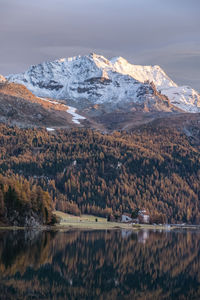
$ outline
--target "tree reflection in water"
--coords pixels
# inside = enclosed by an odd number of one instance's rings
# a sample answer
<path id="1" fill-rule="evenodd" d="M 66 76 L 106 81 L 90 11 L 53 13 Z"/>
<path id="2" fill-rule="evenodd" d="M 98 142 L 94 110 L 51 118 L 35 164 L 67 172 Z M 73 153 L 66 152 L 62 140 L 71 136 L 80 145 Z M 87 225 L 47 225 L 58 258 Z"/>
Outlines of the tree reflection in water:
<path id="1" fill-rule="evenodd" d="M 42 231 L 0 231 L 0 299 L 109 299 L 154 299 L 200 299 L 200 235 L 198 231 L 163 232 L 143 231 L 136 232 L 120 230 L 116 231 L 72 231 L 64 232 Z"/>

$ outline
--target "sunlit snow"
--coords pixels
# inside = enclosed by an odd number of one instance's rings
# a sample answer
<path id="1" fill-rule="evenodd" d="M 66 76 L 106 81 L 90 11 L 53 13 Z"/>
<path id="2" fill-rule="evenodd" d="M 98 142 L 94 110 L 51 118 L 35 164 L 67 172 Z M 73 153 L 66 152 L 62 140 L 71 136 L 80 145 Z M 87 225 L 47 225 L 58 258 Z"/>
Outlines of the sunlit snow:
<path id="1" fill-rule="evenodd" d="M 55 129 L 47 127 L 46 130 L 50 132 L 53 131 L 55 131 Z"/>
<path id="2" fill-rule="evenodd" d="M 71 99 L 78 102 L 82 99 L 86 99 L 94 104 L 109 103 L 118 103 L 126 105 L 127 102 L 139 103 L 140 99 L 138 91 L 143 88 L 145 82 L 153 82 L 159 92 L 167 96 L 173 105 L 187 112 L 200 112 L 200 94 L 190 87 L 180 87 L 170 79 L 160 66 L 149 66 L 131 65 L 128 61 L 121 57 L 117 57 L 109 60 L 100 55 L 94 54 L 89 55 L 64 58 L 51 62 L 47 62 L 31 67 L 26 72 L 19 74 L 7 76 L 7 80 L 23 84 L 36 95 L 48 98 L 61 99 Z M 78 119 L 76 113 L 72 108 L 67 111 L 74 116 L 74 122 L 78 124 Z"/>
<path id="3" fill-rule="evenodd" d="M 86 118 L 76 113 L 77 109 L 71 106 L 66 105 L 61 103 L 57 101 L 55 101 L 49 100 L 45 98 L 40 97 L 38 97 L 42 100 L 50 103 L 56 105 L 63 105 L 61 106 L 66 107 L 66 111 L 70 114 L 72 115 L 72 122 L 76 124 L 80 124 L 80 121 L 78 120 L 82 120 L 86 119 Z M 49 128 L 45 128 L 49 131 L 53 131 L 55 129 Z"/>
<path id="4" fill-rule="evenodd" d="M 73 116 L 72 119 L 73 122 L 77 124 L 80 124 L 79 120 L 83 120 L 86 119 L 86 118 L 76 113 L 76 111 L 77 109 L 73 107 L 69 106 L 68 107 L 67 112 Z"/>

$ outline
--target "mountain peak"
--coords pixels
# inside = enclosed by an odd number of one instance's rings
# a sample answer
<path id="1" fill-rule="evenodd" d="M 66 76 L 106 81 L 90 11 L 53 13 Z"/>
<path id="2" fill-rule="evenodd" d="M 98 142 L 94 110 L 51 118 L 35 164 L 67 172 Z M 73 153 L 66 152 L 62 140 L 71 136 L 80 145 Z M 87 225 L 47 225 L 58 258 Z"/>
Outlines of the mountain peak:
<path id="1" fill-rule="evenodd" d="M 109 61 L 113 64 L 117 63 L 122 64 L 128 64 L 128 61 L 124 58 L 120 56 L 116 56 L 118 57 L 114 57 Z"/>
<path id="2" fill-rule="evenodd" d="M 59 99 L 69 99 L 80 103 L 85 100 L 95 104 L 105 103 L 125 105 L 125 103 L 137 103 L 144 101 L 145 97 L 150 98 L 151 82 L 154 84 L 156 89 L 169 98 L 170 102 L 178 108 L 187 112 L 200 112 L 200 96 L 196 91 L 191 88 L 179 87 L 170 79 L 159 65 L 149 66 L 133 65 L 121 56 L 113 58 L 109 60 L 103 56 L 91 52 L 90 54 L 82 56 L 77 56 L 69 58 L 63 58 L 50 62 L 43 63 L 30 68 L 27 72 L 8 76 L 8 80 L 18 83 L 22 83 L 37 96 L 54 98 Z M 145 88 L 148 92 L 145 95 Z"/>
<path id="3" fill-rule="evenodd" d="M 88 53 L 90 54 L 85 56 L 88 56 L 94 59 L 97 58 L 101 57 L 106 58 L 101 55 L 97 54 L 93 52 L 90 52 L 92 53 Z"/>

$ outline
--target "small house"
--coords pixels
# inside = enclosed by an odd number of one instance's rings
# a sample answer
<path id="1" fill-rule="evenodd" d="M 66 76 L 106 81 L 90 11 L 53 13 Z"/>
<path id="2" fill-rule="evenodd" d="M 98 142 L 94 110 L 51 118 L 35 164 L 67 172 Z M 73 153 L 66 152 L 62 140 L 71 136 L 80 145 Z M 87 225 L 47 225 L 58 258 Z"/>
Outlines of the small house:
<path id="1" fill-rule="evenodd" d="M 121 218 L 121 222 L 124 223 L 128 223 L 132 222 L 132 218 L 130 216 L 123 214 Z"/>
<path id="2" fill-rule="evenodd" d="M 141 210 L 139 210 L 138 215 L 139 223 L 144 223 L 148 224 L 150 220 L 150 217 L 147 213 L 145 209 Z"/>

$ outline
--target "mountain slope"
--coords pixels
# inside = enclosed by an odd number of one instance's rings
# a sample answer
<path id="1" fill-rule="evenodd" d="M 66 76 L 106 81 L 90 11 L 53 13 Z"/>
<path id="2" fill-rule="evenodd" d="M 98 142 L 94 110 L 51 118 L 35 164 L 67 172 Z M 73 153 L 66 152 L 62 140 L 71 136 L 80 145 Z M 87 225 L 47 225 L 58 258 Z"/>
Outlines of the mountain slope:
<path id="1" fill-rule="evenodd" d="M 70 108 L 64 104 L 49 100 L 45 99 L 39 98 L 34 95 L 23 85 L 5 81 L 0 83 L 0 121 L 7 124 L 12 125 L 16 125 L 20 127 L 46 126 L 49 127 L 63 127 L 68 128 L 76 126 L 77 122 L 77 114 Z M 78 118 L 83 119 L 81 116 Z M 76 122 L 74 121 L 76 116 Z"/>
<path id="2" fill-rule="evenodd" d="M 128 63 L 125 59 L 119 57 L 117 58 L 113 58 L 111 61 L 117 71 L 123 74 L 131 76 L 137 80 L 141 82 L 149 81 L 154 83 L 156 87 L 162 94 L 167 96 L 172 104 L 186 112 L 197 113 L 195 112 L 200 112 L 200 94 L 196 91 L 190 87 L 186 86 L 182 86 L 180 87 L 170 79 L 162 69 L 158 66 L 147 66 L 133 65 Z"/>
<path id="3" fill-rule="evenodd" d="M 0 124 L 0 133 L 1 137 L 0 150 L 2 157 L 0 161 L 0 172 L 6 177 L 12 175 L 22 175 L 35 185 L 40 186 L 52 196 L 57 209 L 73 213 L 84 213 L 101 214 L 131 212 L 137 207 L 145 207 L 151 215 L 162 213 L 171 222 L 183 222 L 200 223 L 199 183 L 200 177 L 200 157 L 199 146 L 193 138 L 173 128 L 164 121 L 163 123 L 154 122 L 146 126 L 140 127 L 130 132 L 115 132 L 111 134 L 105 134 L 92 130 L 81 129 L 59 130 L 54 134 L 50 134 L 44 129 L 28 129 L 10 128 Z M 185 128 L 192 135 L 198 137 L 200 126 L 198 114 L 192 114 L 193 120 Z M 195 121 L 197 126 L 192 127 Z"/>
<path id="4" fill-rule="evenodd" d="M 116 57 L 111 59 L 111 62 L 113 66 L 116 71 L 122 74 L 131 76 L 132 77 L 141 82 L 149 81 L 150 82 L 154 82 L 155 86 L 159 89 L 165 88 L 168 87 L 177 87 L 176 83 L 173 82 L 166 74 L 159 65 L 151 66 L 131 65 L 128 61 L 121 57 Z"/>
<path id="5" fill-rule="evenodd" d="M 8 76 L 7 79 L 13 82 L 22 83 L 37 96 L 73 100 L 79 105 L 89 101 L 90 104 L 107 104 L 115 106 L 125 107 L 127 103 L 132 103 L 136 105 L 143 105 L 147 103 L 150 110 L 157 100 L 153 94 L 150 82 L 153 82 L 157 90 L 168 97 L 172 106 L 171 109 L 162 107 L 155 106 L 157 110 L 171 111 L 174 106 L 187 112 L 200 112 L 200 95 L 194 90 L 188 87 L 178 87 L 165 73 L 159 66 L 143 66 L 131 65 L 124 59 L 120 57 L 109 60 L 102 56 L 94 54 L 89 55 L 65 58 L 51 62 L 45 62 L 35 66 L 31 66 L 27 72 Z"/>
<path id="6" fill-rule="evenodd" d="M 108 110 L 106 113 L 104 105 L 96 106 L 92 105 L 80 111 L 70 105 L 63 103 L 63 102 L 45 98 L 40 98 L 36 96 L 23 85 L 6 81 L 0 83 L 0 122 L 10 125 L 16 125 L 20 127 L 46 127 L 52 130 L 56 128 L 61 128 L 84 127 L 96 129 L 103 131 L 120 129 L 125 128 L 131 128 L 135 125 L 146 123 L 158 117 L 163 114 L 162 110 L 173 108 L 166 97 L 159 94 L 152 85 L 152 91 L 155 102 L 148 102 L 148 98 L 144 104 L 133 105 L 129 104 L 122 110 L 109 110 L 108 104 L 106 108 Z M 140 112 L 143 111 L 150 111 L 153 110 L 160 110 L 160 112 L 156 111 L 151 114 Z"/>

